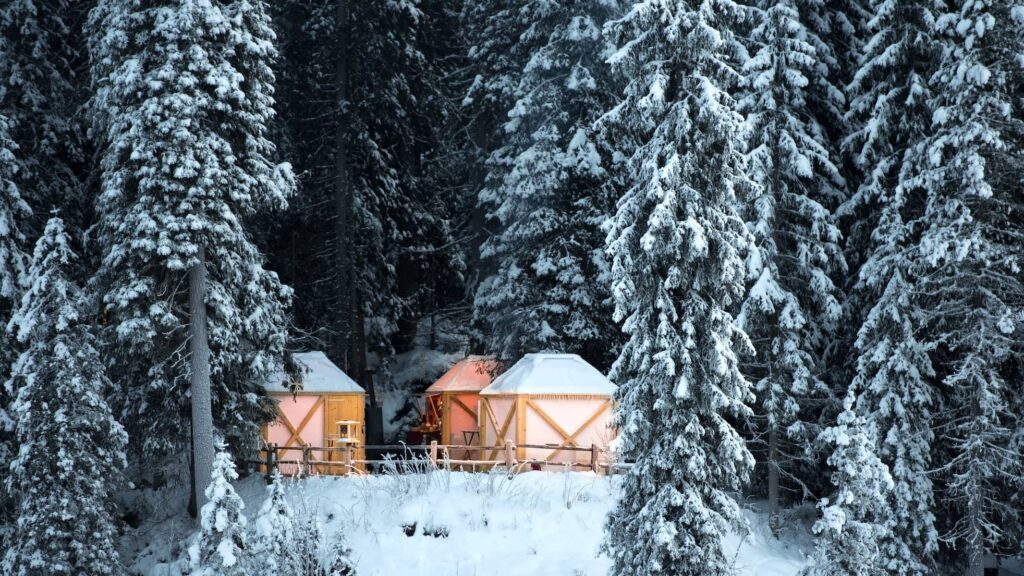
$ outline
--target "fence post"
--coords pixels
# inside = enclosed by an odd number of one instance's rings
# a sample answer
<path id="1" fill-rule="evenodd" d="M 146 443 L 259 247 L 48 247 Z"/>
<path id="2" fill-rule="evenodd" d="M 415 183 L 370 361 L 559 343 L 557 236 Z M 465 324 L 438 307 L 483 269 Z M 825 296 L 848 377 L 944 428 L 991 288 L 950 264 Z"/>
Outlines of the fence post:
<path id="1" fill-rule="evenodd" d="M 353 470 L 353 457 L 352 446 L 350 443 L 346 443 L 344 452 L 345 474 L 350 474 Z"/>
<path id="2" fill-rule="evenodd" d="M 302 458 L 302 470 L 303 468 L 302 476 L 309 476 L 311 473 L 310 463 L 311 457 L 311 446 L 308 444 L 303 445 Z"/>
<path id="3" fill-rule="evenodd" d="M 505 462 L 507 469 L 511 472 L 514 466 L 515 443 L 510 442 L 505 442 Z"/>
<path id="4" fill-rule="evenodd" d="M 601 451 L 597 444 L 592 444 L 591 449 L 591 466 L 592 470 L 595 474 L 600 475 L 600 457 Z"/>
<path id="5" fill-rule="evenodd" d="M 279 472 L 279 458 L 278 447 L 276 443 L 271 446 L 270 456 L 270 460 L 271 464 L 267 467 L 271 475 L 278 474 Z"/>
<path id="6" fill-rule="evenodd" d="M 429 453 L 430 460 L 433 466 L 437 469 L 438 444 L 436 440 L 432 440 L 430 444 L 430 455 Z"/>

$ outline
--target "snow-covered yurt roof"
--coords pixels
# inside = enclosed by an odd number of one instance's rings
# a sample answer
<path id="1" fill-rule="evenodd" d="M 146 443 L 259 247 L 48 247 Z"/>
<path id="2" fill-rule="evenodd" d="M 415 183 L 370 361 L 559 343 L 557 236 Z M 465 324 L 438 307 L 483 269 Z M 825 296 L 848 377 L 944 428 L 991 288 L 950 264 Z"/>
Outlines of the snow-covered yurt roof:
<path id="1" fill-rule="evenodd" d="M 526 355 L 480 393 L 483 395 L 518 394 L 559 394 L 609 396 L 615 391 L 616 386 L 595 368 L 576 354 L 534 353 Z"/>
<path id="2" fill-rule="evenodd" d="M 294 353 L 294 358 L 304 370 L 302 376 L 302 385 L 299 391 L 317 393 L 365 393 L 365 390 L 338 367 L 321 351 Z M 265 387 L 268 392 L 292 392 L 287 386 L 288 376 L 280 370 L 271 377 Z"/>
<path id="3" fill-rule="evenodd" d="M 477 392 L 487 387 L 491 382 L 491 374 L 495 363 L 493 359 L 485 356 L 470 356 L 455 363 L 451 368 L 426 390 L 426 394 L 436 394 L 444 392 Z"/>

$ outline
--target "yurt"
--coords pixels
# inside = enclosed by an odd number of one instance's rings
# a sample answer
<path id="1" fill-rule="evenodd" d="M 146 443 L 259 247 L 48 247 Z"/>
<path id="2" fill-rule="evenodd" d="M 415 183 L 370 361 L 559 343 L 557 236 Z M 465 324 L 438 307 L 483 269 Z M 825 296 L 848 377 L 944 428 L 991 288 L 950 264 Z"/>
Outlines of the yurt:
<path id="1" fill-rule="evenodd" d="M 566 447 L 589 448 L 596 446 L 605 449 L 614 436 L 612 428 L 612 395 L 616 388 L 604 375 L 576 354 L 535 353 L 526 355 L 480 392 L 479 428 L 481 446 L 500 446 L 513 441 L 517 447 L 516 459 L 562 464 L 569 463 L 590 464 L 591 454 L 586 451 L 568 451 Z M 544 448 L 523 448 L 523 444 Z M 493 459 L 497 454 L 488 454 L 486 459 Z"/>
<path id="2" fill-rule="evenodd" d="M 277 401 L 277 419 L 264 428 L 264 439 L 270 445 L 286 448 L 310 446 L 311 460 L 338 461 L 339 465 L 321 465 L 310 472 L 321 473 L 345 473 L 342 453 L 317 449 L 353 446 L 353 459 L 363 459 L 362 447 L 365 442 L 365 390 L 326 357 L 323 352 L 294 353 L 294 357 L 303 372 L 297 390 L 293 393 L 287 376 L 282 372 L 273 376 L 265 387 L 270 397 Z M 304 453 L 299 449 L 279 450 L 280 461 L 301 460 Z M 281 465 L 281 473 L 294 473 L 298 468 L 294 465 Z"/>
<path id="3" fill-rule="evenodd" d="M 480 391 L 491 383 L 491 374 L 495 368 L 495 360 L 481 356 L 469 356 L 455 364 L 425 391 L 425 408 L 422 429 L 439 432 L 439 443 L 451 445 L 478 445 L 478 408 Z"/>

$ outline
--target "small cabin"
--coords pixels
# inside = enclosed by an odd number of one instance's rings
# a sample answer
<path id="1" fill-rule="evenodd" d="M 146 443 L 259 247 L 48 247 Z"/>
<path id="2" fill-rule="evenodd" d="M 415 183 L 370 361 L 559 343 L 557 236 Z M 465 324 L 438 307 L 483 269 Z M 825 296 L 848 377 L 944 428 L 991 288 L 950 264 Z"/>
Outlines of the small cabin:
<path id="1" fill-rule="evenodd" d="M 479 426 L 481 446 L 502 446 L 509 442 L 516 444 L 516 460 L 534 462 L 537 468 L 546 464 L 590 464 L 592 446 L 605 451 L 615 434 L 612 424 L 613 413 L 612 396 L 617 388 L 608 378 L 576 354 L 536 353 L 525 356 L 480 392 Z M 484 459 L 493 459 L 497 454 L 487 454 Z"/>
<path id="2" fill-rule="evenodd" d="M 492 358 L 480 356 L 469 356 L 455 364 L 425 391 L 425 407 L 420 430 L 429 435 L 435 434 L 440 444 L 455 445 L 478 445 L 478 409 L 480 392 L 491 383 L 491 374 L 496 370 L 496 363 Z"/>
<path id="3" fill-rule="evenodd" d="M 342 474 L 352 471 L 344 469 L 342 448 L 351 447 L 353 459 L 362 460 L 365 441 L 365 390 L 339 368 L 322 352 L 294 353 L 294 358 L 303 373 L 297 381 L 293 381 L 283 372 L 274 375 L 265 386 L 269 396 L 277 402 L 277 418 L 264 428 L 264 440 L 269 445 L 278 447 L 281 474 L 293 474 L 299 471 L 299 465 L 286 463 L 307 459 L 320 462 L 338 462 L 338 464 L 317 464 L 308 473 Z M 309 447 L 308 455 L 302 450 Z"/>

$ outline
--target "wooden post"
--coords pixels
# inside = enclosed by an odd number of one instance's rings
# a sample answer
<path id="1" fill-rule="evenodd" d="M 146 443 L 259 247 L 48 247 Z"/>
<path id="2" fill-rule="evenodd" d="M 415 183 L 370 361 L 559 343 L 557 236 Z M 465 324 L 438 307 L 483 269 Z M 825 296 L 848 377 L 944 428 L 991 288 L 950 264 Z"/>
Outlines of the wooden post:
<path id="1" fill-rule="evenodd" d="M 303 461 L 302 467 L 303 469 L 302 475 L 306 476 L 310 475 L 311 446 L 309 444 L 305 444 L 303 447 L 302 457 Z"/>
<path id="2" fill-rule="evenodd" d="M 430 460 L 433 466 L 437 469 L 438 444 L 436 440 L 432 440 L 430 446 L 430 455 L 429 453 Z"/>
<path id="3" fill-rule="evenodd" d="M 514 457 L 516 449 L 515 443 L 509 442 L 505 442 L 505 463 L 508 470 L 510 473 L 513 469 L 515 460 Z"/>
<path id="4" fill-rule="evenodd" d="M 277 444 L 273 444 L 270 448 L 269 458 L 268 465 L 268 472 L 272 475 L 279 472 L 279 465 L 278 463 L 279 459 L 278 448 Z"/>
<path id="5" fill-rule="evenodd" d="M 352 446 L 350 443 L 346 443 L 344 453 L 344 460 L 345 468 L 344 473 L 347 474 L 351 473 L 353 469 L 353 455 Z"/>
<path id="6" fill-rule="evenodd" d="M 592 470 L 595 474 L 600 475 L 600 468 L 599 463 L 601 451 L 597 444 L 592 444 L 591 449 L 591 466 Z"/>

